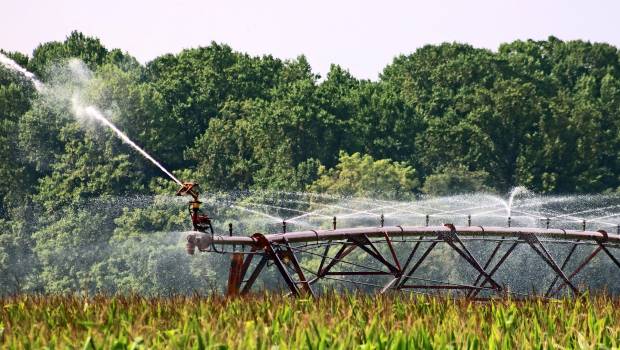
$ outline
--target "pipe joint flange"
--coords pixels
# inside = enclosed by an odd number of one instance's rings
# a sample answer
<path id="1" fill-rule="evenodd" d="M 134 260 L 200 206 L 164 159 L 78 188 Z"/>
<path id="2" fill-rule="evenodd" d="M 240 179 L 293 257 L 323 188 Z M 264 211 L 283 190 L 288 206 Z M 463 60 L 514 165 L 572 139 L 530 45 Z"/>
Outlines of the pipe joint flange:
<path id="1" fill-rule="evenodd" d="M 255 244 L 256 248 L 264 250 L 265 249 L 270 245 L 269 241 L 265 236 L 264 234 L 260 233 L 254 233 L 251 237 L 255 240 Z"/>
<path id="2" fill-rule="evenodd" d="M 457 235 L 457 233 L 455 225 L 451 223 L 447 223 L 443 226 L 446 227 L 451 231 L 443 236 L 446 237 L 451 241 L 455 239 Z"/>

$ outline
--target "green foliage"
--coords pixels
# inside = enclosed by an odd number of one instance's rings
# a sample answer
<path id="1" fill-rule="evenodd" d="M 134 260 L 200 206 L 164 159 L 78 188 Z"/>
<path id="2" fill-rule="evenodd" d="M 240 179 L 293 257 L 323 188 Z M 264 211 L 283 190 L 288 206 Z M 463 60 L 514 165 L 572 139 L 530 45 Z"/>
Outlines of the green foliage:
<path id="1" fill-rule="evenodd" d="M 16 294 L 30 290 L 31 284 L 30 278 L 32 278 L 31 273 L 37 268 L 37 262 L 32 251 L 31 246 L 32 242 L 25 227 L 22 223 L 14 222 L 9 222 L 0 219 L 0 295 Z"/>
<path id="2" fill-rule="evenodd" d="M 280 190 L 298 190 L 303 188 L 306 183 L 299 183 L 305 178 L 311 179 L 312 175 L 307 173 L 309 162 L 329 160 L 337 148 L 338 140 L 338 130 L 333 116 L 321 109 L 315 78 L 311 73 L 305 60 L 302 56 L 296 61 L 286 62 L 281 85 L 273 89 L 274 99 L 256 99 L 225 103 L 220 110 L 220 117 L 211 119 L 207 130 L 186 153 L 187 159 L 197 162 L 197 170 L 206 180 L 209 188 L 218 189 L 246 189 L 250 187 Z"/>
<path id="3" fill-rule="evenodd" d="M 62 62 L 69 58 L 78 58 L 84 62 L 92 69 L 104 63 L 107 57 L 108 51 L 97 38 L 89 37 L 77 31 L 73 31 L 64 42 L 50 42 L 40 45 L 34 50 L 32 59 L 29 62 L 28 69 L 38 75 L 45 77 L 46 73 L 51 66 Z"/>
<path id="4" fill-rule="evenodd" d="M 175 253 L 179 242 L 161 232 L 180 229 L 181 218 L 158 203 L 149 208 L 120 204 L 90 217 L 83 207 L 85 201 L 126 197 L 132 195 L 172 194 L 177 186 L 104 127 L 76 119 L 69 99 L 75 94 L 99 108 L 134 141 L 145 148 L 181 179 L 197 181 L 210 192 L 242 190 L 315 191 L 333 194 L 389 198 L 406 197 L 417 191 L 436 195 L 474 191 L 505 191 L 519 184 L 543 193 L 619 191 L 620 187 L 620 58 L 618 49 L 608 44 L 560 40 L 520 41 L 504 44 L 495 52 L 457 43 L 430 45 L 394 59 L 376 81 L 360 80 L 335 64 L 321 81 L 303 55 L 293 60 L 251 56 L 218 43 L 161 56 L 144 65 L 122 50 L 105 48 L 99 40 L 74 31 L 64 41 L 43 43 L 29 56 L 15 52 L 6 54 L 33 72 L 51 89 L 38 93 L 25 78 L 0 66 L 0 260 L 12 266 L 0 265 L 0 294 L 13 291 L 117 290 L 151 293 L 174 290 L 163 279 L 148 282 L 144 276 L 154 273 L 209 279 L 218 267 L 200 268 Z M 78 265 L 76 256 L 60 262 L 65 248 L 96 244 L 110 250 Z M 137 248 L 148 235 L 149 244 L 162 244 L 162 255 L 182 262 L 178 266 L 161 261 L 155 248 L 142 260 Z M 67 68 L 77 57 L 89 70 L 76 75 Z M 26 270 L 11 270 L 27 256 L 35 261 Z M 18 244 L 36 238 L 36 254 Z M 141 261 L 139 268 L 122 254 Z M 421 332 L 418 339 L 431 339 Z"/>
<path id="5" fill-rule="evenodd" d="M 209 46 L 185 50 L 175 56 L 167 55 L 156 58 L 146 66 L 146 79 L 162 97 L 166 107 L 162 114 L 175 126 L 167 131 L 176 135 L 174 142 L 166 145 L 175 156 L 164 160 L 174 166 L 187 166 L 182 157 L 183 151 L 205 132 L 211 119 L 219 116 L 221 110 L 228 101 L 240 101 L 259 98 L 268 99 L 270 90 L 277 84 L 283 65 L 281 61 L 270 56 L 253 57 L 235 52 L 229 46 L 213 43 Z"/>
<path id="6" fill-rule="evenodd" d="M 52 166 L 51 174 L 41 179 L 34 199 L 50 211 L 58 209 L 64 205 L 75 203 L 84 198 L 90 198 L 109 195 L 120 195 L 134 192 L 141 193 L 144 188 L 139 185 L 139 180 L 132 184 L 127 177 L 137 179 L 141 176 L 135 169 L 135 165 L 128 161 L 128 156 L 121 153 L 114 152 L 111 147 L 99 148 L 92 142 L 75 141 L 67 142 L 64 154 Z"/>
<path id="7" fill-rule="evenodd" d="M 414 167 L 420 180 L 456 163 L 488 173 L 487 185 L 501 191 L 520 184 L 541 192 L 590 192 L 614 190 L 620 186 L 618 119 L 620 94 L 620 66 L 616 47 L 579 41 L 564 42 L 552 37 L 545 41 L 518 41 L 502 45 L 497 53 L 457 43 L 426 46 L 409 55 L 398 56 L 384 70 L 378 82 L 358 80 L 339 66 L 334 65 L 321 83 L 304 56 L 286 62 L 269 56 L 255 57 L 233 51 L 229 46 L 217 43 L 156 58 L 143 67 L 129 55 L 103 47 L 98 39 L 73 31 L 64 42 L 45 43 L 36 49 L 32 58 L 15 53 L 11 55 L 47 80 L 54 80 L 53 66 L 75 57 L 81 59 L 95 72 L 84 96 L 103 109 L 128 135 L 174 170 L 190 169 L 212 189 L 225 190 L 254 188 L 300 190 L 315 180 L 317 163 L 334 168 L 340 151 L 370 155 L 375 159 L 391 159 Z M 24 156 L 38 171 L 34 177 L 47 178 L 69 149 L 61 137 L 71 111 L 65 106 L 51 106 L 49 101 L 32 100 L 32 92 L 15 95 L 20 88 L 14 75 L 0 85 L 6 100 L 16 105 L 2 105 L 2 110 L 17 116 L 4 129 L 15 130 Z M 142 171 L 146 179 L 137 181 L 144 185 L 159 172 L 125 147 L 116 146 L 112 151 L 130 153 L 129 161 Z M 135 178 L 132 185 L 119 185 L 112 192 L 135 190 Z M 10 173 L 5 179 L 21 177 Z"/>
<path id="8" fill-rule="evenodd" d="M 445 168 L 441 171 L 427 177 L 421 190 L 426 194 L 437 196 L 443 196 L 461 193 L 488 192 L 490 189 L 487 184 L 489 180 L 489 175 L 485 170 L 474 171 L 470 171 L 464 166 L 459 165 L 449 168 Z"/>
<path id="9" fill-rule="evenodd" d="M 267 294 L 234 299 L 174 296 L 170 297 L 104 296 L 22 296 L 0 299 L 0 346 L 10 348 L 109 348 L 116 349 L 161 348 L 326 349 L 408 349 L 463 348 L 471 349 L 556 348 L 597 348 L 614 349 L 620 346 L 620 329 L 615 325 L 619 315 L 618 300 L 606 297 L 579 298 L 553 301 L 536 299 L 516 300 L 494 300 L 484 303 L 468 300 L 421 296 L 415 294 L 382 296 L 352 295 L 327 295 L 316 301 L 291 299 L 284 296 Z"/>
<path id="10" fill-rule="evenodd" d="M 419 185 L 415 171 L 412 167 L 402 163 L 394 162 L 388 159 L 374 160 L 371 156 L 355 153 L 351 155 L 341 152 L 338 165 L 331 169 L 326 169 L 323 165 L 319 169 L 319 178 L 308 187 L 310 191 L 327 193 L 346 196 L 363 196 L 389 199 L 400 198 L 411 196 L 413 192 Z"/>
<path id="11" fill-rule="evenodd" d="M 105 261 L 107 242 L 110 237 L 110 233 L 103 229 L 107 226 L 105 213 L 94 213 L 89 210 L 79 210 L 65 209 L 61 219 L 51 223 L 32 235 L 35 244 L 34 249 L 42 267 L 38 273 L 46 292 L 53 293 L 61 293 L 71 290 L 96 290 L 96 286 L 99 282 L 99 276 L 93 271 L 101 262 Z"/>
<path id="12" fill-rule="evenodd" d="M 186 152 L 186 158 L 197 162 L 197 171 L 206 182 L 207 187 L 224 190 L 235 189 L 246 189 L 253 184 L 253 175 L 259 167 L 254 156 L 252 141 L 254 131 L 251 125 L 251 118 L 259 107 L 257 102 L 245 101 L 241 103 L 229 103 L 222 109 L 222 117 L 211 119 L 208 130 L 201 136 L 197 138 L 194 146 Z"/>
<path id="13" fill-rule="evenodd" d="M 29 164 L 25 160 L 18 151 L 19 137 L 20 132 L 19 121 L 30 108 L 31 100 L 34 96 L 34 89 L 32 85 L 24 83 L 24 80 L 0 65 L 0 218 L 6 216 L 6 211 L 21 202 L 23 198 L 32 186 L 34 181 Z"/>

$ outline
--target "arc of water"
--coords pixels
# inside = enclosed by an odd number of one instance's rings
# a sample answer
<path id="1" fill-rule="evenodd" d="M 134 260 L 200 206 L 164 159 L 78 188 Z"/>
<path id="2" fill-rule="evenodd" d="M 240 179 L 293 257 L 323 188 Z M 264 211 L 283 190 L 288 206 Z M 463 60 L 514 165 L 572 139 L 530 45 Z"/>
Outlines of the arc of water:
<path id="1" fill-rule="evenodd" d="M 537 198 L 530 201 L 531 202 L 525 201 L 524 201 L 515 205 L 516 204 L 513 204 L 513 208 L 522 208 L 537 207 L 542 205 L 543 203 L 541 199 Z M 544 201 L 544 204 L 548 204 L 562 202 L 567 200 L 563 199 L 556 199 L 548 200 Z"/>
<path id="2" fill-rule="evenodd" d="M 464 216 L 470 214 L 471 211 L 479 209 L 488 208 L 496 208 L 498 205 L 488 205 L 476 206 L 464 208 L 453 210 L 444 210 L 436 208 L 425 206 L 415 203 L 406 203 L 406 205 L 418 207 L 423 208 L 430 210 L 440 211 L 446 214 L 460 216 Z M 418 212 L 404 211 L 412 214 L 421 215 L 425 215 Z M 489 212 L 494 212 L 504 210 L 504 207 L 499 209 L 495 209 Z M 462 212 L 468 213 L 464 215 Z M 403 212 L 403 209 L 398 211 Z M 499 203 L 503 205 L 503 202 Z"/>
<path id="3" fill-rule="evenodd" d="M 441 213 L 449 215 L 458 216 L 466 216 L 466 214 L 455 213 L 452 211 L 443 209 L 435 208 L 430 207 L 414 203 L 412 203 L 411 206 L 428 210 L 433 210 L 438 213 Z"/>
<path id="4" fill-rule="evenodd" d="M 392 212 L 384 213 L 386 215 L 392 215 L 400 213 L 413 214 L 413 215 L 424 216 L 425 214 L 420 211 L 415 211 L 404 209 L 407 207 L 421 208 L 435 212 L 443 213 L 447 215 L 460 216 L 464 216 L 467 214 L 462 214 L 463 211 L 469 211 L 481 208 L 494 207 L 489 205 L 481 206 L 476 206 L 452 210 L 447 210 L 426 206 L 416 203 L 409 203 L 411 202 L 392 204 L 395 202 L 383 201 L 383 202 L 391 204 L 364 210 L 360 210 L 347 207 L 332 205 L 321 203 L 315 203 L 313 204 L 323 206 L 329 209 L 343 209 L 352 211 L 352 213 L 343 215 L 340 217 L 353 217 L 359 215 L 365 215 L 372 214 L 391 209 L 396 209 Z M 306 214 L 291 218 L 286 220 L 295 220 L 304 217 L 313 215 L 313 211 Z M 319 209 L 314 211 L 315 214 L 326 209 Z M 289 200 L 292 202 L 302 203 L 302 201 Z M 363 203 L 368 204 L 368 202 L 364 202 Z M 328 196 L 330 198 L 334 197 Z"/>
<path id="5" fill-rule="evenodd" d="M 515 218 L 515 216 L 513 216 L 512 217 L 513 213 L 523 214 L 519 217 L 526 217 L 531 218 L 536 220 L 545 219 L 546 217 L 538 215 L 537 214 L 521 210 L 515 210 L 513 209 L 511 214 L 511 217 Z M 489 211 L 481 213 L 472 214 L 472 217 L 491 217 L 491 215 L 488 215 L 496 212 L 503 211 L 503 208 L 500 208 L 493 211 Z M 505 219 L 505 216 L 498 215 L 497 217 L 504 217 Z"/>
<path id="6" fill-rule="evenodd" d="M 611 218 L 615 217 L 620 216 L 620 212 L 619 212 L 617 213 L 616 213 L 609 215 L 588 219 L 588 221 L 593 221 L 603 219 Z"/>
<path id="7" fill-rule="evenodd" d="M 179 185 L 183 185 L 180 181 L 150 155 L 133 142 L 128 136 L 121 131 L 103 115 L 104 114 L 94 106 L 83 107 L 75 97 L 71 101 L 75 114 L 83 113 L 100 122 L 107 126 L 114 131 L 119 138 L 139 152 L 143 156 L 155 165 Z M 28 71 L 6 56 L 0 53 L 0 64 L 23 75 L 27 78 L 32 81 L 38 91 L 42 91 L 44 85 L 36 78 L 34 74 Z"/>
<path id="8" fill-rule="evenodd" d="M 383 213 L 385 217 L 396 216 L 399 214 L 403 214 L 422 217 L 426 215 L 425 214 L 420 212 L 417 212 L 409 210 L 402 208 L 393 208 L 393 210 L 389 211 Z"/>
<path id="9" fill-rule="evenodd" d="M 28 71 L 22 67 L 14 61 L 8 57 L 1 53 L 0 54 L 0 63 L 9 69 L 19 72 L 21 74 L 31 81 L 37 91 L 42 91 L 44 86 L 41 81 L 38 80 L 34 74 Z"/>
<path id="10" fill-rule="evenodd" d="M 318 203 L 313 203 L 316 205 L 322 206 L 328 209 L 338 209 L 342 210 L 351 211 L 361 214 L 366 214 L 375 216 L 379 216 L 380 215 L 364 210 L 359 210 L 341 206 L 336 205 L 332 204 Z M 309 216 L 304 214 L 303 216 L 292 218 L 288 220 L 294 219 L 298 219 L 301 217 Z M 324 209 L 320 209 L 318 210 L 322 210 Z"/>
<path id="11" fill-rule="evenodd" d="M 267 204 L 257 203 L 246 203 L 249 205 L 253 205 L 253 206 L 270 208 L 289 211 L 293 212 L 302 213 L 302 215 L 297 216 L 289 218 L 281 219 L 284 221 L 290 222 L 294 222 L 299 218 L 309 216 L 317 216 L 327 218 L 331 218 L 331 216 L 313 212 L 308 212 L 296 209 L 277 206 Z"/>
<path id="12" fill-rule="evenodd" d="M 317 202 L 310 202 L 298 200 L 289 200 L 288 202 L 292 203 L 305 204 L 310 205 L 310 204 L 314 205 L 318 205 L 324 207 L 328 207 L 331 205 L 333 206 L 337 204 L 333 204 Z M 342 202 L 345 199 L 341 198 L 336 201 L 336 203 Z M 373 205 L 369 202 L 363 202 L 363 204 L 368 205 L 368 206 Z M 354 200 L 350 201 L 353 202 L 357 202 Z M 358 209 L 354 209 L 352 210 L 356 210 Z M 347 208 L 350 209 L 352 208 Z"/>
<path id="13" fill-rule="evenodd" d="M 306 213 L 308 212 L 292 208 L 288 208 L 279 206 L 272 205 L 261 203 L 250 202 L 248 203 L 244 203 L 244 204 L 252 206 L 259 207 L 270 208 L 278 210 L 284 210 L 299 213 Z"/>
<path id="14" fill-rule="evenodd" d="M 470 212 L 480 209 L 495 208 L 498 206 L 495 204 L 491 205 L 486 205 L 470 207 L 459 209 L 454 210 L 453 212 L 458 213 L 464 212 L 468 214 L 472 213 Z"/>
<path id="15" fill-rule="evenodd" d="M 296 221 L 302 218 L 312 216 L 319 216 L 319 215 L 331 218 L 331 216 L 329 216 L 319 213 L 320 212 L 326 209 L 324 208 L 322 209 L 317 209 L 309 212 L 305 212 L 301 215 L 296 216 L 292 217 L 286 219 L 286 221 Z M 312 203 L 304 201 L 296 200 L 290 200 L 286 202 L 299 204 L 303 204 L 310 205 L 310 204 L 317 205 L 325 207 L 326 205 L 327 204 L 319 203 Z"/>
<path id="16" fill-rule="evenodd" d="M 581 223 L 584 219 L 583 217 L 567 216 L 563 216 L 564 220 L 570 222 L 574 222 Z M 598 220 L 589 219 L 586 221 L 591 222 L 593 222 L 601 224 L 611 226 L 613 226 L 617 225 L 615 223 L 611 223 Z"/>
<path id="17" fill-rule="evenodd" d="M 511 212 L 514 200 L 516 196 L 522 193 L 528 193 L 529 191 L 528 189 L 522 186 L 516 186 L 510 193 L 509 198 L 506 204 L 507 214 L 509 216 L 511 216 Z"/>
<path id="18" fill-rule="evenodd" d="M 311 211 L 313 212 L 309 212 L 293 217 L 291 217 L 284 220 L 292 222 L 297 222 L 301 219 L 306 217 L 322 215 L 321 216 L 329 217 L 327 215 L 316 213 L 316 211 Z"/>
<path id="19" fill-rule="evenodd" d="M 519 213 L 524 215 L 525 216 L 531 217 L 537 219 L 543 219 L 546 217 L 537 214 L 522 210 L 513 210 L 514 213 Z"/>
<path id="20" fill-rule="evenodd" d="M 574 216 L 578 214 L 582 214 L 596 211 L 605 210 L 613 208 L 619 208 L 620 206 L 620 205 L 612 205 L 614 206 L 609 206 L 601 208 L 597 208 L 580 211 L 574 212 L 569 213 L 549 218 L 552 219 L 556 219 L 564 217 Z"/>
<path id="21" fill-rule="evenodd" d="M 279 191 L 275 191 L 278 193 L 295 196 L 302 197 L 313 197 L 332 200 L 339 201 L 343 200 L 343 197 L 324 193 L 304 192 L 295 192 Z M 360 203 L 368 205 L 372 205 L 376 203 L 385 203 L 390 202 L 384 200 L 364 198 L 360 198 L 353 197 L 348 200 L 355 203 Z M 294 201 L 298 203 L 313 204 L 318 204 L 307 200 L 305 201 L 285 200 L 288 201 Z"/>
<path id="22" fill-rule="evenodd" d="M 517 211 L 524 214 L 532 216 L 539 219 L 557 220 L 558 218 L 562 218 L 569 222 L 581 222 L 585 219 L 582 217 L 578 217 L 571 214 L 565 214 L 558 216 L 553 217 L 551 216 L 542 216 L 527 212 L 523 211 Z M 597 220 L 597 218 L 586 219 L 590 222 L 594 222 L 605 225 L 614 226 L 617 224 Z M 492 212 L 482 213 L 487 214 Z M 619 213 L 613 216 L 620 215 Z M 604 216 L 600 218 L 605 218 Z"/>
<path id="23" fill-rule="evenodd" d="M 114 131 L 121 140 L 128 144 L 140 153 L 144 157 L 149 160 L 174 181 L 178 184 L 182 186 L 182 182 L 178 179 L 151 156 L 136 144 L 125 134 L 112 123 L 97 109 L 93 106 L 89 106 L 82 109 L 82 108 L 78 103 L 74 101 L 74 106 L 77 112 L 82 112 L 97 120 L 107 126 Z"/>
<path id="24" fill-rule="evenodd" d="M 372 212 L 375 212 L 376 216 L 381 214 L 378 214 L 387 210 L 395 210 L 386 212 L 388 213 L 384 213 L 383 212 L 384 216 L 393 215 L 399 213 L 404 213 L 416 215 L 425 215 L 420 213 L 410 211 L 402 208 L 410 205 L 410 203 L 398 203 L 400 204 L 384 206 L 371 209 L 368 209 Z M 355 213 L 350 213 L 352 214 L 347 214 L 341 217 L 349 217 L 354 216 L 359 214 Z"/>
<path id="25" fill-rule="evenodd" d="M 332 219 L 332 216 L 327 215 L 313 212 L 309 212 L 309 213 L 294 217 L 284 219 L 285 221 L 290 222 L 296 223 L 300 223 L 304 222 L 304 221 L 300 219 L 307 218 L 308 218 L 308 220 L 312 217 L 316 217 L 326 219 Z"/>
<path id="26" fill-rule="evenodd" d="M 284 220 L 281 218 L 277 217 L 258 211 L 243 207 L 239 205 L 233 205 L 230 207 L 237 209 L 248 212 L 256 214 L 263 216 L 272 220 L 275 220 L 272 222 L 281 222 Z"/>

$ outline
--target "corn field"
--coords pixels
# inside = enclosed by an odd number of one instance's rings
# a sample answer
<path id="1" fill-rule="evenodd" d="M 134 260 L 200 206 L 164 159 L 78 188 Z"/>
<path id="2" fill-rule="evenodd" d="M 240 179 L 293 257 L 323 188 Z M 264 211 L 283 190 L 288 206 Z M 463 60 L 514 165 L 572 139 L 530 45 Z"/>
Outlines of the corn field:
<path id="1" fill-rule="evenodd" d="M 237 298 L 186 296 L 156 297 L 126 296 L 42 296 L 24 295 L 0 299 L 0 348 L 15 349 L 64 348 L 103 349 L 176 348 L 213 349 L 347 349 L 351 348 L 370 349 L 485 348 L 620 348 L 620 299 L 604 296 L 587 296 L 574 299 L 553 300 L 535 299 L 522 300 L 500 299 L 482 302 L 472 300 L 410 294 L 399 294 L 380 296 L 353 294 L 323 296 L 317 300 L 307 299 L 294 299 L 281 295 L 265 294 Z"/>

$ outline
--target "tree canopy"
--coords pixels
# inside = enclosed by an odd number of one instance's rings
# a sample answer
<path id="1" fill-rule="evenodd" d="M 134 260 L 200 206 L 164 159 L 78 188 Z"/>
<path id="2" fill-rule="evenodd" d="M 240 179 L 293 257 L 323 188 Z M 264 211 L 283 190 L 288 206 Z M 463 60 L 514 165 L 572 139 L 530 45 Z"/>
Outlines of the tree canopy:
<path id="1" fill-rule="evenodd" d="M 346 196 L 359 196 L 381 198 L 385 199 L 402 198 L 416 190 L 419 184 L 416 178 L 415 170 L 404 163 L 393 162 L 387 159 L 375 161 L 371 156 L 355 153 L 351 155 L 341 152 L 338 164 L 333 168 L 327 169 L 323 166 L 319 167 L 318 172 L 319 178 L 308 187 L 309 191 Z"/>
<path id="2" fill-rule="evenodd" d="M 6 53 L 53 88 L 39 93 L 20 75 L 0 65 L 0 293 L 23 290 L 59 291 L 75 287 L 105 290 L 138 288 L 144 291 L 169 290 L 169 283 L 140 279 L 147 269 L 155 273 L 191 274 L 208 279 L 210 275 L 198 268 L 180 271 L 154 255 L 139 268 L 130 265 L 126 257 L 135 245 L 133 233 L 184 228 L 177 216 L 166 220 L 137 208 L 89 215 L 75 203 L 136 194 L 152 195 L 172 192 L 159 170 L 104 128 L 75 118 L 67 101 L 54 96 L 77 94 L 100 109 L 131 138 L 184 180 L 195 180 L 210 191 L 261 189 L 284 191 L 314 191 L 340 195 L 388 198 L 410 198 L 423 193 L 439 195 L 467 191 L 506 191 L 519 184 L 539 193 L 617 192 L 620 187 L 620 55 L 617 48 L 607 44 L 556 39 L 517 41 L 501 45 L 496 52 L 458 43 L 428 45 L 393 59 L 375 81 L 357 79 L 342 67 L 334 64 L 324 78 L 314 72 L 304 55 L 286 61 L 269 55 L 252 56 L 218 43 L 161 56 L 143 65 L 128 53 L 105 47 L 99 39 L 73 31 L 64 41 L 42 43 L 30 56 L 19 52 Z M 61 247 L 99 246 L 115 247 L 113 251 L 94 251 L 81 267 L 76 255 L 56 260 L 67 251 Z M 165 237 L 152 237 L 163 244 L 174 244 Z M 38 271 L 24 280 L 24 268 Z M 164 248 L 165 254 L 182 259 Z M 107 227 L 95 231 L 92 224 Z M 46 215 L 32 214 L 35 208 Z M 148 205 L 159 205 L 149 198 Z"/>

